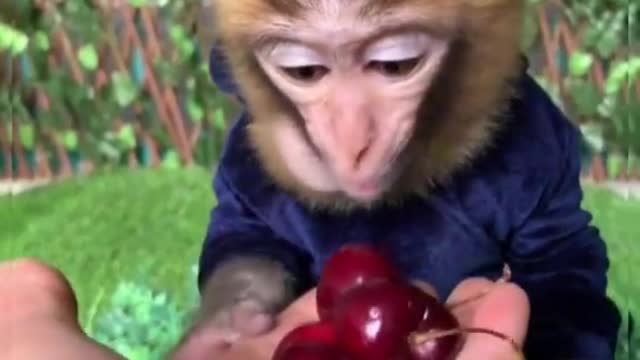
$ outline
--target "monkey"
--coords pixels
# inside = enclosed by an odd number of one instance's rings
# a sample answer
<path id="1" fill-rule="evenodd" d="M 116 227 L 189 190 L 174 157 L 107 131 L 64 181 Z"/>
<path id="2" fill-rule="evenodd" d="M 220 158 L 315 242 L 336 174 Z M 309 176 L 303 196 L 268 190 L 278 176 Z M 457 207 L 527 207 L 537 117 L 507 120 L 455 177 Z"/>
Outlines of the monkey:
<path id="1" fill-rule="evenodd" d="M 217 198 L 201 253 L 198 280 L 202 298 L 194 329 L 207 324 L 249 336 L 266 333 L 274 326 L 276 315 L 302 293 L 315 286 L 329 256 L 346 243 L 370 243 L 383 248 L 407 277 L 428 281 L 444 296 L 468 276 L 498 277 L 505 263 L 509 264 L 513 281 L 527 291 L 532 311 L 524 354 L 530 359 L 575 358 L 613 359 L 620 318 L 617 307 L 606 295 L 608 261 L 605 243 L 590 221 L 591 215 L 581 208 L 579 131 L 528 73 L 528 63 L 520 47 L 525 0 L 211 0 L 216 43 L 210 54 L 225 61 L 212 65 L 212 79 L 242 101 L 245 110 L 230 129 L 212 185 Z"/>

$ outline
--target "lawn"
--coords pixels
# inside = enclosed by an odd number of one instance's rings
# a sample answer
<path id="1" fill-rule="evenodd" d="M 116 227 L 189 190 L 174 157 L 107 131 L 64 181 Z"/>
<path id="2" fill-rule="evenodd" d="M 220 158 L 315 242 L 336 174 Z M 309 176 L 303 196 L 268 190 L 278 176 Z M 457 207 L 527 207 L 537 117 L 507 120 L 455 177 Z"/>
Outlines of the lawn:
<path id="1" fill-rule="evenodd" d="M 208 219 L 209 212 L 215 203 L 211 189 L 211 172 L 197 168 L 187 170 L 175 170 L 119 172 L 108 173 L 88 179 L 80 179 L 38 190 L 13 198 L 0 198 L 0 260 L 26 256 L 39 258 L 60 268 L 69 278 L 79 297 L 81 320 L 86 326 L 107 306 L 112 293 L 121 281 L 140 281 L 153 288 L 166 290 L 182 304 L 195 285 L 189 269 L 196 263 Z M 630 300 L 640 298 L 640 284 L 630 279 L 629 273 L 640 265 L 640 202 L 625 200 L 603 189 L 587 188 L 584 205 L 594 216 L 594 222 L 601 230 L 608 244 L 612 265 L 610 276 L 610 294 L 622 308 L 624 313 L 630 312 L 640 316 L 639 304 Z"/>
<path id="2" fill-rule="evenodd" d="M 0 260 L 26 256 L 39 258 L 60 268 L 69 278 L 79 298 L 81 319 L 83 325 L 107 304 L 112 292 L 121 281 L 140 281 L 154 288 L 167 290 L 181 301 L 195 285 L 189 271 L 191 266 L 196 264 L 211 209 L 215 204 L 211 188 L 211 172 L 197 168 L 184 171 L 142 171 L 109 173 L 90 179 L 80 179 L 41 189 L 13 198 L 0 198 Z"/>

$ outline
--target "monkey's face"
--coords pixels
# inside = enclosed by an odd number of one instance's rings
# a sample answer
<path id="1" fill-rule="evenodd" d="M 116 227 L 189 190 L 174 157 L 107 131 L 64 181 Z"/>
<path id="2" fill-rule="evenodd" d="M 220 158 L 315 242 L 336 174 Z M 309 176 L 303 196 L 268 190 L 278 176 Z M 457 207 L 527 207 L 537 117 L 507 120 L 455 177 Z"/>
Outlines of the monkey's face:
<path id="1" fill-rule="evenodd" d="M 249 137 L 262 163 L 276 183 L 288 189 L 313 206 L 344 209 L 397 201 L 409 195 L 426 194 L 433 185 L 442 183 L 488 145 L 497 123 L 498 114 L 511 95 L 509 81 L 520 73 L 519 46 L 524 0 L 214 0 L 217 32 L 229 58 L 232 70 L 251 114 Z"/>
<path id="2" fill-rule="evenodd" d="M 448 47 L 448 40 L 404 20 L 391 28 L 379 29 L 376 24 L 358 17 L 343 6 L 338 12 L 320 8 L 303 16 L 295 36 L 266 38 L 254 50 L 258 62 L 269 79 L 284 95 L 298 112 L 302 127 L 289 120 L 276 122 L 277 148 L 291 172 L 300 180 L 317 191 L 343 193 L 355 200 L 368 202 L 376 199 L 390 187 L 394 180 L 401 162 L 396 161 L 411 138 L 417 119 L 417 112 L 425 92 L 439 68 Z"/>

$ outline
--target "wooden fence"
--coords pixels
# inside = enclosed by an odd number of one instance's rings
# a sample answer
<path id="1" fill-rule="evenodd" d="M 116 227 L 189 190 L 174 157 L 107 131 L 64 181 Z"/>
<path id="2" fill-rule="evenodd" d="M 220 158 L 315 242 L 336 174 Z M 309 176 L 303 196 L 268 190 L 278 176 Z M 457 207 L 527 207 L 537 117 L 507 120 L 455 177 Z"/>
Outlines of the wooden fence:
<path id="1" fill-rule="evenodd" d="M 0 77 L 3 87 L 12 89 L 14 95 L 6 93 L 5 111 L 0 110 L 5 126 L 0 126 L 0 176 L 7 178 L 34 178 L 65 177 L 88 173 L 102 166 L 166 166 L 213 165 L 221 148 L 228 120 L 234 116 L 237 106 L 219 93 L 208 79 L 207 33 L 198 31 L 198 23 L 207 24 L 209 10 L 193 1 L 173 10 L 125 5 L 107 7 L 97 0 L 89 8 L 74 11 L 48 1 L 36 10 L 38 22 L 49 22 L 49 37 L 45 39 L 43 28 L 24 29 L 31 39 L 29 49 L 17 55 L 0 54 L 5 69 L 0 68 Z M 567 81 L 571 58 L 582 48 L 589 24 L 571 22 L 564 4 L 558 0 L 551 0 L 531 9 L 529 37 L 526 47 L 533 73 L 541 80 L 571 117 L 580 125 L 594 120 L 577 110 L 576 97 Z M 596 90 L 598 96 L 605 96 L 608 75 L 615 61 L 629 55 L 629 47 L 622 46 L 609 57 L 596 57 L 585 78 Z M 598 181 L 607 177 L 606 159 L 597 152 L 588 170 Z M 625 98 L 632 102 L 640 100 L 640 80 L 625 89 Z M 622 172 L 621 178 L 640 174 Z M 50 21 L 62 15 L 63 21 Z"/>

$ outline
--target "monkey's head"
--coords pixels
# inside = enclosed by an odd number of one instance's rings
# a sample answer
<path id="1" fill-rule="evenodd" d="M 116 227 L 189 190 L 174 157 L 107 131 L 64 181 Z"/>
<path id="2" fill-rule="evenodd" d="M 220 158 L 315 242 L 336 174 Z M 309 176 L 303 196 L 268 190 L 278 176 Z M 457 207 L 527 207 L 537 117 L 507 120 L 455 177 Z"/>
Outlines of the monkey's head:
<path id="1" fill-rule="evenodd" d="M 249 136 L 263 165 L 275 182 L 311 205 L 346 209 L 396 201 L 413 194 L 425 195 L 434 185 L 442 183 L 489 145 L 502 113 L 513 94 L 512 82 L 521 72 L 520 34 L 524 0 L 214 0 L 217 36 L 251 116 Z"/>

